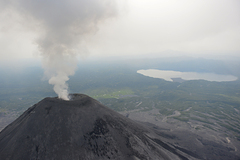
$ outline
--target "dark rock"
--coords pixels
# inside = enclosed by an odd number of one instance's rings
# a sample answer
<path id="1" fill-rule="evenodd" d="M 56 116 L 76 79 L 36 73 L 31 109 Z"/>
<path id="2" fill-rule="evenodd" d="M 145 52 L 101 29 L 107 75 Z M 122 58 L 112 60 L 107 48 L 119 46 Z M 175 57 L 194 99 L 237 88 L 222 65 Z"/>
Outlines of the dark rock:
<path id="1" fill-rule="evenodd" d="M 107 159 L 126 160 L 134 159 L 147 160 L 190 159 L 195 159 L 195 158 L 178 150 L 171 145 L 161 140 L 158 135 L 140 124 L 129 119 L 106 107 L 97 101 L 88 96 L 80 94 L 73 94 L 70 101 L 66 101 L 56 98 L 46 98 L 28 109 L 17 119 L 3 130 L 0 134 L 0 159 L 3 160 L 85 160 L 103 160 Z"/>

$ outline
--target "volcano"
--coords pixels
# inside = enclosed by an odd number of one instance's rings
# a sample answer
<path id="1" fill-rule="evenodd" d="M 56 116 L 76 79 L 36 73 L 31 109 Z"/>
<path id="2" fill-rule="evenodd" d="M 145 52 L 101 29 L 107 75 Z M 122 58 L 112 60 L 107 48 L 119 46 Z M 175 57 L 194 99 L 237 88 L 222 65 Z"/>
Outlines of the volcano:
<path id="1" fill-rule="evenodd" d="M 71 160 L 103 160 L 107 159 L 120 160 L 143 160 L 147 159 L 158 160 L 164 159 L 165 160 L 173 159 L 175 160 L 182 159 L 186 160 L 195 158 L 185 153 L 178 151 L 170 145 L 162 141 L 154 132 L 138 123 L 125 117 L 101 104 L 100 102 L 86 95 L 80 94 L 73 94 L 71 100 L 67 101 L 57 98 L 46 98 L 31 107 L 12 123 L 3 130 L 0 134 L 0 159 L 8 160 L 35 160 L 39 159 L 46 160 Z"/>

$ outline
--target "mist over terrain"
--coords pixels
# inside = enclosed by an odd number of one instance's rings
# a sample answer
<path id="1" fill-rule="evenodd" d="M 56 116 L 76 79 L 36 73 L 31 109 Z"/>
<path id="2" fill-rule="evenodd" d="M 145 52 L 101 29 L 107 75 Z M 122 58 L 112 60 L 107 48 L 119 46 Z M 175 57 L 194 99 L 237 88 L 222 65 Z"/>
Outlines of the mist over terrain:
<path id="1" fill-rule="evenodd" d="M 150 69 L 171 70 L 185 72 L 212 73 L 223 74 L 230 74 L 240 78 L 240 74 L 238 68 L 240 63 L 227 62 L 218 60 L 207 59 L 177 58 L 170 58 L 148 59 L 143 59 L 125 59 L 119 60 L 115 59 L 101 60 L 103 61 L 95 60 L 89 60 L 81 61 L 78 65 L 78 70 L 76 71 L 76 75 L 72 76 L 69 82 L 70 93 L 85 93 L 98 99 L 102 97 L 107 97 L 108 93 L 114 92 L 125 88 L 128 93 L 128 89 L 138 85 L 139 90 L 143 89 L 140 84 L 148 85 L 147 81 L 153 79 L 142 76 L 136 72 L 140 69 Z M 15 68 L 7 68 L 2 63 L 0 70 L 1 75 L 0 82 L 1 92 L 0 90 L 1 98 L 0 105 L 2 114 L 7 114 L 10 110 L 16 112 L 18 115 L 36 102 L 47 96 L 56 96 L 51 87 L 43 78 L 44 71 L 41 67 L 40 63 L 29 64 L 24 61 L 23 65 Z M 221 89 L 221 85 L 234 84 L 239 81 L 218 83 L 214 82 L 205 82 L 208 83 L 218 84 Z M 161 83 L 173 85 L 178 83 L 166 82 L 159 79 L 154 81 Z M 135 93 L 131 90 L 130 95 Z M 231 88 L 230 90 L 225 92 L 231 92 Z M 185 83 L 191 83 L 191 81 Z M 23 106 L 27 106 L 24 109 Z M 192 81 L 197 82 L 201 81 Z M 154 87 L 155 82 L 153 84 Z"/>
<path id="2" fill-rule="evenodd" d="M 167 56 L 172 57 L 186 56 L 197 57 L 212 57 L 217 58 L 222 56 L 229 57 L 235 56 L 239 58 L 239 44 L 240 24 L 239 9 L 240 3 L 236 0 L 223 0 L 220 2 L 216 0 L 209 1 L 205 0 L 197 0 L 193 2 L 189 0 L 178 1 L 172 0 L 166 1 L 151 0 L 147 2 L 143 0 L 131 0 L 127 1 L 115 0 L 79 0 L 44 1 L 38 0 L 31 1 L 25 0 L 10 1 L 0 0 L 0 59 L 1 63 L 8 61 L 14 65 L 19 63 L 20 59 L 30 58 L 40 59 L 44 70 L 45 79 L 54 86 L 53 88 L 60 98 L 68 99 L 68 84 L 69 76 L 73 76 L 77 68 L 78 58 L 90 55 L 98 59 L 103 59 L 109 56 L 116 57 L 122 56 L 135 57 L 144 56 L 148 58 L 161 57 Z M 233 71 L 236 67 L 231 68 Z"/>

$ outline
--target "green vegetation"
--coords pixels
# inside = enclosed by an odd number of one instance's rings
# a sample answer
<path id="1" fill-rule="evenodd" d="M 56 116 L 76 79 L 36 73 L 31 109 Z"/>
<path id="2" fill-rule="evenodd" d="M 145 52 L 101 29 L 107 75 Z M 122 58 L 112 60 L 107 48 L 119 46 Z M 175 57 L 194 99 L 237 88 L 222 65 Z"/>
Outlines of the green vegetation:
<path id="1" fill-rule="evenodd" d="M 114 89 L 106 88 L 101 88 L 103 89 L 99 89 L 88 91 L 88 93 L 87 94 L 92 96 L 92 97 L 96 99 L 107 98 L 117 98 L 115 99 L 124 98 L 132 95 L 135 93 L 129 88 L 124 88 L 120 90 L 114 91 L 112 90 Z"/>

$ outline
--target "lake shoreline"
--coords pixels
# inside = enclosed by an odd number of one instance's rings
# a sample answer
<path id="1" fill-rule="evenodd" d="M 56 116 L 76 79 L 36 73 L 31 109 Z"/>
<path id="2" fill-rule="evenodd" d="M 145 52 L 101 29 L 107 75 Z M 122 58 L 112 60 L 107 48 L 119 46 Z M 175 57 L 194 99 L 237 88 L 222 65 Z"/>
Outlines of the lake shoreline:
<path id="1" fill-rule="evenodd" d="M 235 81 L 239 78 L 232 75 L 225 75 L 213 73 L 207 73 L 189 72 L 183 72 L 167 70 L 148 69 L 146 70 L 138 70 L 137 73 L 150 77 L 155 78 L 163 79 L 167 81 L 176 82 L 182 83 L 182 82 L 190 80 L 203 80 L 219 82 L 234 81 Z"/>

